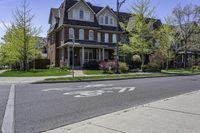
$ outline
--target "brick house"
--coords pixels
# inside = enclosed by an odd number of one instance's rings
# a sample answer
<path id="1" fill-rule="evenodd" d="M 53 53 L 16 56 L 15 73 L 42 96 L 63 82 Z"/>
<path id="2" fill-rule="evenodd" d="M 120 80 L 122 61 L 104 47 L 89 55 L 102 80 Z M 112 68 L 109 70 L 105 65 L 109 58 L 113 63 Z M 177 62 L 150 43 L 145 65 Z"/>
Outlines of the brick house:
<path id="1" fill-rule="evenodd" d="M 48 32 L 48 59 L 50 59 L 52 65 L 59 66 L 72 66 L 72 58 L 73 38 L 75 35 L 75 47 L 74 62 L 76 67 L 83 67 L 84 63 L 93 60 L 97 61 L 106 60 L 111 60 L 115 58 L 114 53 L 116 49 L 116 44 L 117 40 L 124 32 L 120 29 L 118 32 L 116 28 L 117 26 L 117 19 L 116 12 L 108 6 L 104 7 L 95 6 L 83 0 L 64 0 L 64 1 L 59 8 L 52 8 L 50 12 L 49 20 L 50 28 Z M 128 20 L 131 15 L 127 13 L 119 13 L 120 21 Z"/>

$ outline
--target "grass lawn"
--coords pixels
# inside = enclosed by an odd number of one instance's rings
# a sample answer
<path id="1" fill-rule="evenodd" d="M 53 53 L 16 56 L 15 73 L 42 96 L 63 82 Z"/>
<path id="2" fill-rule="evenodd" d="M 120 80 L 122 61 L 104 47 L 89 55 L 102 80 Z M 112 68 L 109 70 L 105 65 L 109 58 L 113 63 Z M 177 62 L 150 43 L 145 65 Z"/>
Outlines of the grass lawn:
<path id="1" fill-rule="evenodd" d="M 159 73 L 155 74 L 134 74 L 120 75 L 121 74 L 116 75 L 112 74 L 114 75 L 106 75 L 96 76 L 80 77 L 75 77 L 74 79 L 70 77 L 68 78 L 51 78 L 45 80 L 47 81 L 76 81 L 87 80 L 91 80 L 106 79 L 116 79 L 121 78 L 119 79 L 128 78 L 136 78 L 151 77 L 162 77 L 169 76 L 173 76 L 173 74 L 168 74 Z"/>
<path id="2" fill-rule="evenodd" d="M 200 74 L 200 72 L 195 72 L 189 69 L 170 69 L 168 70 L 162 70 L 163 73 L 169 73 L 182 74 Z"/>
<path id="3" fill-rule="evenodd" d="M 0 77 L 35 77 L 50 76 L 62 76 L 70 74 L 70 71 L 62 71 L 58 69 L 38 69 L 34 70 L 31 70 L 27 72 L 19 71 L 12 71 L 12 70 L 4 72 L 0 74 Z"/>
<path id="4" fill-rule="evenodd" d="M 83 73 L 87 75 L 97 75 L 104 74 L 102 70 L 83 70 Z"/>

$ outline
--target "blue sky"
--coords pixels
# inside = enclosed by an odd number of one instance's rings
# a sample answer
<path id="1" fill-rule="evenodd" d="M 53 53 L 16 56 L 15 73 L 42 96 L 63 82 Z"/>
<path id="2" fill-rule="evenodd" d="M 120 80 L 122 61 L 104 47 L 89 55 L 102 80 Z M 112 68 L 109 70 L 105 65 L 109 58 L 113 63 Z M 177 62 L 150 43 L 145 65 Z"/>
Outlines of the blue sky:
<path id="1" fill-rule="evenodd" d="M 50 8 L 59 6 L 63 0 L 27 0 L 29 3 L 32 10 L 32 12 L 35 16 L 34 20 L 33 21 L 34 25 L 39 27 L 42 26 L 42 33 L 39 35 L 45 37 L 48 29 L 49 28 L 48 21 L 49 14 Z M 156 11 L 155 13 L 156 17 L 162 20 L 165 18 L 163 17 L 170 15 L 171 12 L 176 5 L 180 3 L 183 5 L 185 5 L 189 3 L 196 4 L 200 5 L 200 0 L 152 0 L 152 6 L 154 6 L 156 7 Z M 16 9 L 17 6 L 20 6 L 23 0 L 0 0 L 0 20 L 2 20 L 6 23 L 9 23 L 11 20 L 12 22 L 12 11 Z M 85 0 L 95 5 L 101 6 L 105 6 L 108 5 L 114 9 L 116 9 L 116 1 L 118 0 Z M 127 0 L 127 2 L 122 6 L 121 11 L 128 12 L 130 11 L 130 8 L 134 1 L 135 0 Z M 0 24 L 0 38 L 4 35 L 5 31 L 5 29 L 1 23 Z M 1 38 L 0 40 L 1 42 Z"/>

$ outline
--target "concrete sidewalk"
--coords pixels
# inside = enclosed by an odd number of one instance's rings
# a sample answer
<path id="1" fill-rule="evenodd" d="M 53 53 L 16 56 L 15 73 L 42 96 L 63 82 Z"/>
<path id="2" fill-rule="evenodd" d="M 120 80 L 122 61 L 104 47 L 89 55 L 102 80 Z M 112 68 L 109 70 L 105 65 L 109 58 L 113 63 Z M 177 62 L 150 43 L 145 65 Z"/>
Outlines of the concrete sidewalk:
<path id="1" fill-rule="evenodd" d="M 92 119 L 69 125 L 53 130 L 44 133 L 199 133 L 200 131 L 200 91 L 197 91 L 186 94 L 155 102 L 145 105 L 131 108 L 110 114 L 98 117 Z"/>

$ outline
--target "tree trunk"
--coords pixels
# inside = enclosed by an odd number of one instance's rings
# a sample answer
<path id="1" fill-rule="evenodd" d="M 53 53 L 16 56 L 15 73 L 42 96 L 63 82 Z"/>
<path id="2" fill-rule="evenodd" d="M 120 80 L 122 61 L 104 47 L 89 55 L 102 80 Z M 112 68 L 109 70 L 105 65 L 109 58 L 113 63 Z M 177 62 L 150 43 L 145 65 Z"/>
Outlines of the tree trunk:
<path id="1" fill-rule="evenodd" d="M 187 66 L 187 51 L 185 49 L 184 56 L 184 68 L 188 67 Z"/>
<path id="2" fill-rule="evenodd" d="M 145 54 L 141 54 L 141 61 L 142 59 L 141 69 L 141 71 L 144 65 L 145 60 L 144 55 Z"/>
<path id="3" fill-rule="evenodd" d="M 170 69 L 169 68 L 169 60 L 167 58 L 166 65 L 166 70 Z"/>

